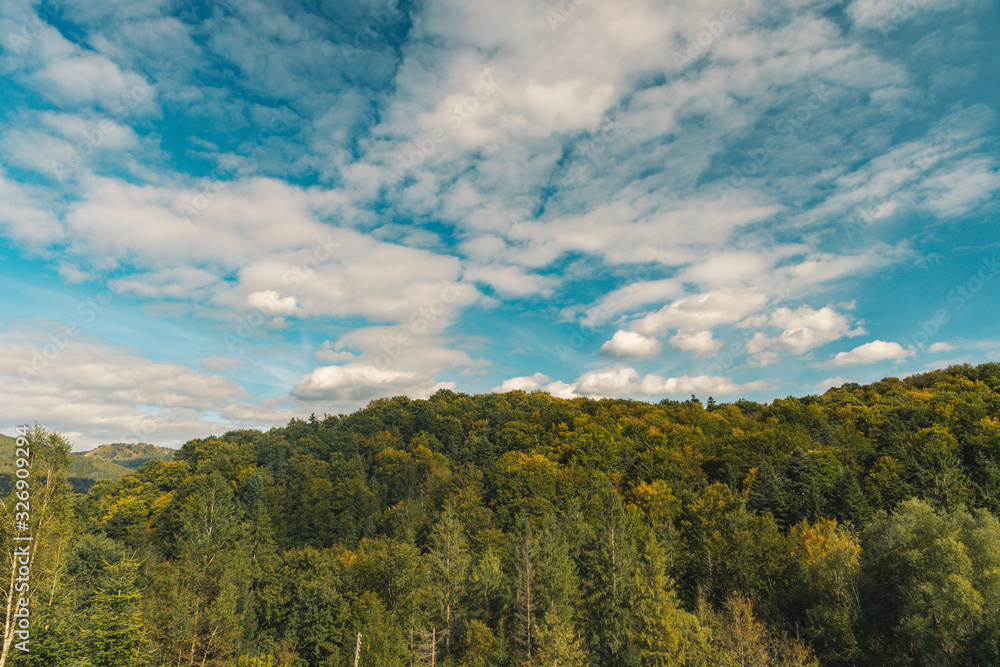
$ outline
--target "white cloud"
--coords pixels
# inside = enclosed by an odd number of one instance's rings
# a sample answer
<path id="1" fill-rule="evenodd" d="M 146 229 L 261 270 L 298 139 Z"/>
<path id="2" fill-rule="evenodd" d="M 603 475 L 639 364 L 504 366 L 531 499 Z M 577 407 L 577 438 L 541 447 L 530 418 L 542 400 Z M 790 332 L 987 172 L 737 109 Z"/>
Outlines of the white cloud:
<path id="1" fill-rule="evenodd" d="M 463 280 L 487 284 L 495 290 L 500 295 L 511 297 L 523 297 L 536 294 L 548 297 L 552 295 L 560 280 L 556 277 L 527 273 L 521 267 L 496 265 L 471 265 L 463 272 Z"/>
<path id="2" fill-rule="evenodd" d="M 998 163 L 990 157 L 972 157 L 953 164 L 940 170 L 922 183 L 919 192 L 923 197 L 922 205 L 942 218 L 952 218 L 963 215 L 990 199 L 1000 188 L 1000 173 Z"/>
<path id="3" fill-rule="evenodd" d="M 123 277 L 131 289 L 150 297 L 168 293 L 163 283 L 175 283 L 176 269 L 168 272 L 165 267 L 191 266 L 187 275 L 213 280 L 211 286 L 198 279 L 197 287 L 204 287 L 212 307 L 240 311 L 251 301 L 263 304 L 271 292 L 282 296 L 271 303 L 277 314 L 295 314 L 299 317 L 357 316 L 385 321 L 405 321 L 422 308 L 453 312 L 475 301 L 481 295 L 471 284 L 459 282 L 460 262 L 455 257 L 381 241 L 355 230 L 323 224 L 319 219 L 335 214 L 347 214 L 339 194 L 301 189 L 273 179 L 254 179 L 230 183 L 195 216 L 187 220 L 180 211 L 199 203 L 198 191 L 154 186 L 135 186 L 115 179 L 89 177 L 86 199 L 73 205 L 66 217 L 74 251 L 116 261 L 140 262 L 152 269 L 143 275 Z M 221 278 L 226 272 L 238 272 L 238 283 Z M 217 275 L 201 267 L 218 267 Z"/>
<path id="4" fill-rule="evenodd" d="M 951 11 L 966 6 L 966 2 L 962 0 L 921 0 L 908 3 L 901 3 L 896 0 L 852 0 L 847 9 L 847 13 L 856 24 L 864 27 L 890 31 L 899 24 L 925 13 L 939 11 Z"/>
<path id="5" fill-rule="evenodd" d="M 28 245 L 45 245 L 60 241 L 64 235 L 63 225 L 52 211 L 52 207 L 43 205 L 44 192 L 34 190 L 28 186 L 8 180 L 0 170 L 0 198 L 3 202 L 0 212 L 0 226 L 7 237 Z"/>
<path id="6" fill-rule="evenodd" d="M 862 326 L 854 327 L 850 319 L 828 306 L 816 310 L 806 305 L 794 310 L 786 307 L 780 308 L 771 313 L 768 320 L 770 326 L 784 329 L 781 334 L 775 337 L 769 337 L 765 332 L 757 332 L 746 346 L 749 353 L 753 355 L 770 350 L 786 350 L 796 355 L 802 355 L 819 346 L 842 338 L 861 335 L 866 332 Z"/>
<path id="7" fill-rule="evenodd" d="M 717 353 L 723 345 L 722 341 L 714 340 L 712 331 L 708 330 L 702 331 L 681 331 L 670 339 L 670 343 L 671 347 L 677 350 L 693 352 L 699 356 L 711 356 Z"/>
<path id="8" fill-rule="evenodd" d="M 374 364 L 360 363 L 352 363 L 341 366 L 327 366 L 315 369 L 296 384 L 291 393 L 295 397 L 306 400 L 328 400 L 355 404 L 372 398 L 388 396 L 405 395 L 417 398 L 425 398 L 441 388 L 454 388 L 454 383 L 439 383 L 424 375 L 408 371 L 378 368 Z"/>
<path id="9" fill-rule="evenodd" d="M 756 381 L 743 384 L 734 383 L 728 377 L 702 376 L 685 376 L 666 378 L 651 374 L 644 377 L 639 386 L 640 393 L 651 395 L 682 395 L 697 394 L 715 396 L 725 396 L 748 392 L 764 390 L 767 385 L 765 381 Z"/>
<path id="10" fill-rule="evenodd" d="M 898 343 L 875 340 L 859 346 L 847 352 L 840 352 L 831 360 L 830 365 L 836 367 L 863 364 L 868 364 L 888 360 L 902 360 L 911 354 Z"/>
<path id="11" fill-rule="evenodd" d="M 293 296 L 282 297 L 276 290 L 264 290 L 249 294 L 246 298 L 246 304 L 250 307 L 261 311 L 270 315 L 282 316 L 296 314 L 299 308 L 296 298 Z"/>
<path id="12" fill-rule="evenodd" d="M 654 338 L 650 338 L 634 332 L 618 330 L 611 339 L 602 345 L 601 352 L 611 357 L 623 359 L 647 359 L 657 356 L 661 350 L 661 343 Z"/>
<path id="13" fill-rule="evenodd" d="M 675 279 L 663 279 L 661 280 L 639 280 L 620 287 L 602 297 L 596 304 L 587 308 L 581 320 L 581 324 L 585 326 L 597 326 L 612 320 L 619 315 L 649 303 L 662 302 L 676 297 L 684 291 L 681 282 Z"/>
<path id="14" fill-rule="evenodd" d="M 768 386 L 763 380 L 738 385 L 727 377 L 705 376 L 683 376 L 666 378 L 653 374 L 642 376 L 633 368 L 626 366 L 618 366 L 610 368 L 589 371 L 581 375 L 572 383 L 552 382 L 550 378 L 539 373 L 529 377 L 510 378 L 492 391 L 506 391 L 517 389 L 528 391 L 541 389 L 559 397 L 570 398 L 577 396 L 600 397 L 654 396 L 686 396 L 692 394 L 701 394 L 715 396 L 724 396 L 763 390 Z"/>
<path id="15" fill-rule="evenodd" d="M 518 390 L 528 392 L 534 391 L 542 389 L 544 384 L 551 382 L 551 378 L 541 373 L 537 372 L 531 376 L 526 376 L 509 378 L 505 380 L 498 386 L 491 389 L 491 393 L 503 393 Z"/>
<path id="16" fill-rule="evenodd" d="M 340 348 L 327 339 L 315 352 L 316 358 L 326 362 L 331 363 L 350 361 L 355 359 L 355 355 L 349 351 L 338 349 Z"/>
<path id="17" fill-rule="evenodd" d="M 928 352 L 932 353 L 941 352 L 949 352 L 954 350 L 956 348 L 954 346 L 946 342 L 935 342 L 928 348 Z"/>
<path id="18" fill-rule="evenodd" d="M 768 271 L 773 266 L 773 257 L 767 257 L 763 252 L 743 252 L 723 251 L 716 253 L 702 261 L 686 269 L 681 276 L 684 280 L 714 287 L 734 285 L 740 286 Z"/>
<path id="19" fill-rule="evenodd" d="M 841 376 L 835 376 L 826 379 L 813 386 L 813 391 L 823 393 L 832 388 L 838 388 L 847 383 L 854 382 Z"/>
<path id="20" fill-rule="evenodd" d="M 129 292 L 145 298 L 160 299 L 196 300 L 207 296 L 211 288 L 217 285 L 220 279 L 216 274 L 200 268 L 184 266 L 176 268 L 170 268 L 142 273 L 133 274 L 115 281 L 116 289 L 123 292 Z"/>
<path id="21" fill-rule="evenodd" d="M 757 292 L 721 290 L 714 292 L 680 299 L 664 307 L 657 312 L 647 315 L 632 325 L 634 330 L 648 336 L 662 335 L 670 329 L 707 330 L 721 324 L 734 323 L 755 312 L 766 304 L 768 297 Z"/>
<path id="22" fill-rule="evenodd" d="M 639 378 L 638 372 L 629 366 L 609 369 L 590 371 L 580 376 L 574 384 L 576 391 L 583 395 L 615 397 L 630 394 L 634 388 L 634 381 Z"/>
<path id="23" fill-rule="evenodd" d="M 200 372 L 176 363 L 149 361 L 130 349 L 106 345 L 87 339 L 76 329 L 52 325 L 42 329 L 5 330 L 0 337 L 0 415 L 8 424 L 37 420 L 41 425 L 65 433 L 77 448 L 86 448 L 109 442 L 145 442 L 174 443 L 205 435 L 206 431 L 228 430 L 227 426 L 217 422 L 214 415 L 225 411 L 246 397 L 244 390 L 228 377 Z"/>

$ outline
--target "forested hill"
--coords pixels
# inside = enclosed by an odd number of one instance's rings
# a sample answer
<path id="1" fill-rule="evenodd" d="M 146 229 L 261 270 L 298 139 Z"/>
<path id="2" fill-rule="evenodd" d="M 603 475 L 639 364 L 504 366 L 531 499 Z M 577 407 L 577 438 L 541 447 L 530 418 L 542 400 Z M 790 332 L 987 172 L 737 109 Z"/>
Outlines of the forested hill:
<path id="1" fill-rule="evenodd" d="M 100 481 L 85 495 L 67 499 L 64 574 L 52 587 L 64 604 L 52 605 L 45 638 L 62 652 L 17 657 L 17 664 L 71 665 L 86 657 L 94 664 L 207 665 L 353 665 L 360 631 L 360 665 L 454 665 L 1000 665 L 1000 363 L 835 388 L 820 396 L 775 400 L 773 404 L 566 399 L 521 392 L 472 396 L 442 390 L 426 400 L 382 399 L 351 415 L 297 420 L 269 431 L 235 431 L 186 443 L 171 462 L 152 461 L 118 481 Z M 118 633 L 132 662 L 99 662 L 98 648 L 76 636 L 81 626 L 93 633 Z M 100 590 L 133 596 L 108 620 Z"/>
<path id="2" fill-rule="evenodd" d="M 79 456 L 91 459 L 103 459 L 115 462 L 121 466 L 132 469 L 136 469 L 151 460 L 158 459 L 168 462 L 174 458 L 175 450 L 146 443 L 109 443 L 85 452 L 78 453 Z"/>

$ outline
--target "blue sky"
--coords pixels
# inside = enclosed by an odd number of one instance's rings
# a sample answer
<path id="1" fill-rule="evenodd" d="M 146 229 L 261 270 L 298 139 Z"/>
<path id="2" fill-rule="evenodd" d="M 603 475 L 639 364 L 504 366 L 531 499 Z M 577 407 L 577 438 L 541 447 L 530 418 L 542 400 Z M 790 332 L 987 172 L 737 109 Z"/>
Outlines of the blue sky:
<path id="1" fill-rule="evenodd" d="M 995 3 L 972 0 L 773 0 L 634 0 L 357 2 L 250 0 L 188 4 L 163 0 L 10 0 L 0 7 L 0 374 L 3 429 L 35 421 L 67 434 L 79 450 L 113 440 L 172 444 L 233 428 L 278 426 L 294 416 L 351 411 L 380 396 L 543 389 L 561 396 L 762 400 L 1000 357 L 998 235 L 1000 64 L 996 43 L 1000 14 Z"/>

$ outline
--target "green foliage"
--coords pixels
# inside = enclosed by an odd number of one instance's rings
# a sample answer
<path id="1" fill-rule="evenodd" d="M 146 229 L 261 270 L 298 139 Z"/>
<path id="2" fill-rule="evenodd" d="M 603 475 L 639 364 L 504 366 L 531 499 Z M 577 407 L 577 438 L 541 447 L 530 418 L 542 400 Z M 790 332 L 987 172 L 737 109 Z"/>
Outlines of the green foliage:
<path id="1" fill-rule="evenodd" d="M 963 510 L 952 512 L 936 510 L 927 502 L 915 499 L 903 503 L 894 514 L 879 514 L 863 535 L 864 559 L 862 563 L 862 608 L 866 627 L 870 628 L 871 652 L 868 659 L 879 664 L 957 665 L 976 664 L 976 656 L 996 655 L 997 622 L 1000 600 L 1000 525 L 996 518 L 984 511 L 971 515 Z"/>
<path id="2" fill-rule="evenodd" d="M 360 632 L 359 665 L 514 667 L 518 665 L 1000 665 L 1000 659 L 1000 420 L 1000 364 L 987 364 L 834 389 L 823 395 L 770 403 L 559 399 L 540 392 L 470 396 L 442 390 L 426 400 L 379 399 L 353 414 L 299 419 L 266 432 L 242 430 L 190 441 L 170 461 L 149 460 L 127 474 L 96 481 L 86 494 L 72 494 L 65 472 L 72 460 L 66 440 L 41 428 L 33 431 L 32 526 L 37 542 L 32 600 L 37 648 L 8 664 L 65 667 L 112 665 L 236 667 L 353 667 Z M 0 571 L 9 571 L 16 499 L 5 495 L 0 534 L 8 549 Z M 150 452 L 123 444 L 114 450 L 134 464 Z M 15 489 L 0 469 L 0 489 Z"/>

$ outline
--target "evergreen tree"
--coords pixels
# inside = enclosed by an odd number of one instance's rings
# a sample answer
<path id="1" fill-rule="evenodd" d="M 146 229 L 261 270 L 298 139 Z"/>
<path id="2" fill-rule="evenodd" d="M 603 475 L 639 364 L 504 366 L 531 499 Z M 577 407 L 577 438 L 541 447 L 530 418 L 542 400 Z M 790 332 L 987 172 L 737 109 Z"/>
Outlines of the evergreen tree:
<path id="1" fill-rule="evenodd" d="M 602 497 L 601 515 L 595 524 L 593 538 L 582 559 L 581 568 L 583 591 L 583 605 L 588 628 L 587 644 L 592 657 L 602 665 L 619 666 L 635 664 L 635 649 L 628 641 L 629 609 L 636 566 L 636 552 L 629 533 L 624 507 L 616 492 Z"/>
<path id="2" fill-rule="evenodd" d="M 840 470 L 825 499 L 825 515 L 837 518 L 842 523 L 847 523 L 857 528 L 866 525 L 870 513 L 868 507 L 867 501 L 854 473 L 849 467 L 844 466 Z"/>
<path id="3" fill-rule="evenodd" d="M 636 569 L 633 585 L 631 621 L 628 631 L 630 643 L 637 648 L 641 664 L 662 667 L 682 665 L 693 659 L 692 641 L 698 634 L 697 621 L 694 616 L 682 610 L 673 588 L 673 582 L 666 574 L 666 560 L 663 548 L 651 533 L 645 540 L 639 565 Z"/>
<path id="4" fill-rule="evenodd" d="M 788 513 L 788 502 L 784 486 L 784 480 L 779 476 L 769 462 L 763 462 L 757 470 L 748 493 L 746 505 L 748 509 L 759 513 L 770 512 L 779 523 L 784 521 Z"/>
<path id="5" fill-rule="evenodd" d="M 588 663 L 588 656 L 582 645 L 582 638 L 575 633 L 572 625 L 564 620 L 554 609 L 550 609 L 542 618 L 538 625 L 537 636 L 537 649 L 533 658 L 528 664 L 534 667 L 585 667 Z"/>
<path id="6" fill-rule="evenodd" d="M 441 629 L 446 655 L 450 650 L 457 623 L 462 617 L 462 605 L 467 590 L 470 564 L 468 545 L 463 533 L 463 528 L 456 514 L 449 505 L 442 513 L 430 534 L 427 558 L 429 567 L 435 622 Z"/>
<path id="7" fill-rule="evenodd" d="M 134 556 L 126 556 L 113 565 L 108 566 L 105 586 L 96 591 L 87 609 L 80 631 L 81 644 L 83 648 L 84 662 L 89 667 L 144 667 L 152 664 L 147 641 L 147 634 L 141 612 L 142 595 L 136 584 L 140 564 Z"/>
<path id="8" fill-rule="evenodd" d="M 816 465 L 808 455 L 800 449 L 796 449 L 786 464 L 785 475 L 785 496 L 787 500 L 787 509 L 785 515 L 781 518 L 785 526 L 793 525 L 804 519 L 814 523 L 821 517 L 822 505 L 822 487 L 819 480 L 819 472 Z"/>

